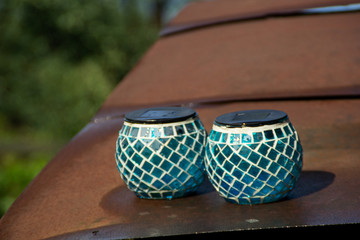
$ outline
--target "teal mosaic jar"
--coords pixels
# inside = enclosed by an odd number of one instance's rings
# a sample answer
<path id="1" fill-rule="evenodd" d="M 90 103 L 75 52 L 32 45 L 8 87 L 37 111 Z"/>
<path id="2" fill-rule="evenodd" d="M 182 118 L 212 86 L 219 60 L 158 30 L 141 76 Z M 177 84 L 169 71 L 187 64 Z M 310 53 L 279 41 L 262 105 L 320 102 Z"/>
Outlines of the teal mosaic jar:
<path id="1" fill-rule="evenodd" d="M 299 177 L 302 167 L 302 147 L 297 133 L 290 121 L 286 113 L 275 110 L 252 110 L 228 113 L 220 116 L 215 119 L 208 141 L 206 148 L 206 155 L 205 164 L 207 173 L 210 181 L 221 196 L 230 202 L 240 204 L 259 204 L 273 202 L 283 198 L 293 189 Z"/>
<path id="2" fill-rule="evenodd" d="M 195 111 L 189 108 L 177 107 L 161 107 L 155 108 L 140 109 L 126 114 L 123 126 L 119 132 L 119 136 L 116 145 L 116 160 L 118 171 L 128 187 L 132 191 L 140 198 L 153 199 L 169 199 L 186 196 L 196 191 L 204 179 L 205 173 L 204 165 L 205 147 L 207 139 L 207 135 L 203 125 Z"/>

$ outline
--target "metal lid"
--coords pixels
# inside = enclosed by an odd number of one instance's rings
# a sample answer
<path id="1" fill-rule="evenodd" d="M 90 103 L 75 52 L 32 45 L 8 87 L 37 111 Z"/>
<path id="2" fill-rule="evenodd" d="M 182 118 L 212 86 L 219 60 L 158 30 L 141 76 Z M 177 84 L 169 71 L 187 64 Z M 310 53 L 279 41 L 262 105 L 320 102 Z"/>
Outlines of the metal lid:
<path id="1" fill-rule="evenodd" d="M 141 109 L 130 112 L 125 115 L 125 121 L 136 123 L 149 123 L 153 124 L 164 123 L 168 123 L 182 121 L 192 117 L 194 117 L 198 114 L 192 109 L 183 107 L 156 107 L 154 108 L 149 108 Z"/>
<path id="2" fill-rule="evenodd" d="M 229 127 L 254 126 L 267 125 L 277 123 L 283 120 L 287 119 L 287 114 L 284 112 L 276 110 L 250 110 L 248 111 L 240 111 L 228 113 L 219 116 L 215 119 L 215 123 Z"/>

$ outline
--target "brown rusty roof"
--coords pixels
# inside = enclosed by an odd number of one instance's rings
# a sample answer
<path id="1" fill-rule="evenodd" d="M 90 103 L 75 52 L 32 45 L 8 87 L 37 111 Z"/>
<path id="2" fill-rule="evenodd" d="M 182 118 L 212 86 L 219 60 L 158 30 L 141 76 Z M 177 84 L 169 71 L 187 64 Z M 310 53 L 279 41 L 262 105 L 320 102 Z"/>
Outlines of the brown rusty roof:
<path id="1" fill-rule="evenodd" d="M 141 61 L 138 67 L 126 77 L 105 103 L 105 107 L 116 105 L 127 106 L 149 104 L 158 104 L 227 97 L 242 98 L 292 96 L 318 91 L 319 92 L 337 89 L 347 89 L 355 86 L 359 87 L 357 59 L 359 34 L 357 22 L 359 18 L 357 14 L 340 14 L 319 15 L 279 18 L 272 18 L 224 25 L 201 29 L 159 39 Z M 198 9 L 199 13 L 194 15 L 200 15 L 202 9 Z M 206 1 L 205 5 L 211 4 Z M 190 4 L 189 11 L 192 9 Z"/>
<path id="2" fill-rule="evenodd" d="M 130 238 L 201 233 L 248 232 L 264 229 L 299 229 L 306 231 L 307 227 L 332 226 L 349 226 L 360 223 L 360 192 L 359 183 L 360 155 L 360 35 L 360 12 L 261 18 L 211 26 L 161 37 L 151 48 L 137 65 L 114 90 L 91 122 L 60 151 L 19 197 L 0 221 L 0 239 L 81 238 Z M 198 113 L 209 133 L 215 116 L 232 111 L 265 108 L 277 109 L 287 112 L 298 132 L 304 148 L 304 168 L 297 186 L 287 199 L 275 203 L 251 206 L 240 206 L 225 202 L 206 180 L 196 195 L 171 201 L 155 200 L 141 200 L 126 188 L 117 171 L 115 161 L 115 143 L 124 113 L 134 108 L 161 105 L 184 105 L 193 107 Z M 195 3 L 188 6 L 172 21 L 171 26 L 258 12 L 306 8 L 323 4 L 323 1 L 308 0 L 300 2 L 288 1 L 229 1 L 222 0 Z M 326 1 L 330 5 L 340 1 Z"/>

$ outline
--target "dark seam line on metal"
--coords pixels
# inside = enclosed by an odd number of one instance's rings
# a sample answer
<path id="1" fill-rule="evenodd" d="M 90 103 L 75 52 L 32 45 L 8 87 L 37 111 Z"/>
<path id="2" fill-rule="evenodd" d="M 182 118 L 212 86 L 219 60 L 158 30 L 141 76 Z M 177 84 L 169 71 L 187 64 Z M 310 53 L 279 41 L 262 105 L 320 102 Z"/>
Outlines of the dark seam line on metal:
<path id="1" fill-rule="evenodd" d="M 131 238 L 125 237 L 120 232 L 119 234 L 109 231 L 108 228 L 121 229 L 121 224 L 113 224 L 99 227 L 95 228 L 90 228 L 82 230 L 60 234 L 45 239 L 48 240 L 77 239 L 77 237 L 86 236 L 95 232 L 103 234 L 96 239 L 144 239 L 142 240 L 149 239 L 147 240 L 156 239 L 160 240 L 163 239 L 186 239 L 189 237 L 192 239 L 207 239 L 210 237 L 222 237 L 226 234 L 225 236 L 231 237 L 238 236 L 240 237 L 244 235 L 236 235 L 239 234 L 243 234 L 247 233 L 251 234 L 256 233 L 280 233 L 280 231 L 289 231 L 287 233 L 294 233 L 295 230 L 299 231 L 299 233 L 304 233 L 301 231 L 311 231 L 308 233 L 312 233 L 315 231 L 326 231 L 335 228 L 337 232 L 342 231 L 357 230 L 360 224 L 356 222 L 348 222 L 350 223 L 330 224 L 318 224 L 314 225 L 302 224 L 297 224 L 289 228 L 288 226 L 258 227 L 260 228 L 250 228 L 227 230 L 211 231 L 213 230 L 201 231 L 194 233 L 188 233 L 168 235 L 149 237 L 139 237 Z"/>
<path id="2" fill-rule="evenodd" d="M 196 108 L 202 108 L 211 107 L 215 105 L 223 105 L 232 103 L 243 102 L 261 102 L 270 101 L 268 102 L 275 101 L 300 101 L 323 100 L 330 100 L 353 99 L 360 99 L 360 94 L 356 93 L 352 95 L 330 95 L 320 96 L 297 96 L 275 97 L 253 98 L 255 99 L 247 98 L 243 99 L 235 98 L 229 98 L 210 100 L 196 100 L 187 102 L 179 103 L 172 103 L 156 105 L 152 107 L 167 106 L 174 106 Z M 116 119 L 123 119 L 126 113 L 121 113 L 116 115 L 110 115 L 103 117 L 96 117 L 89 123 L 93 123 L 97 124 Z M 146 106 L 137 106 L 133 109 L 139 109 Z"/>
<path id="3" fill-rule="evenodd" d="M 262 13 L 254 13 L 246 14 L 239 16 L 232 16 L 223 18 L 206 20 L 192 23 L 175 25 L 173 26 L 165 27 L 159 34 L 160 37 L 164 37 L 175 34 L 188 31 L 214 26 L 232 23 L 242 21 L 259 20 L 274 17 L 286 17 L 305 16 L 309 15 L 330 14 L 360 11 L 360 4 L 349 4 L 344 6 L 341 11 L 335 10 L 331 10 L 331 8 L 342 7 L 337 5 L 309 8 L 290 10 L 278 11 Z M 320 9 L 329 8 L 329 11 L 325 12 Z M 345 10 L 346 6 L 349 6 L 349 10 Z M 351 5 L 357 5 L 353 8 L 351 8 Z"/>

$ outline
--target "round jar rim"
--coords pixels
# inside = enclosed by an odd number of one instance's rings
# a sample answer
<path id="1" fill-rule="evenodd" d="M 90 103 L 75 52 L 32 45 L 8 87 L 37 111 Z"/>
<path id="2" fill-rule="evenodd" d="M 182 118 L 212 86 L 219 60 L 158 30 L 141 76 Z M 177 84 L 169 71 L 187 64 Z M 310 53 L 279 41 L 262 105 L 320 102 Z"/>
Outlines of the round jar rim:
<path id="1" fill-rule="evenodd" d="M 126 114 L 124 120 L 131 123 L 150 124 L 158 124 L 171 123 L 183 121 L 191 118 L 195 118 L 197 116 L 197 112 L 190 108 L 184 107 L 154 107 L 150 108 L 144 108 L 133 111 Z"/>
<path id="2" fill-rule="evenodd" d="M 269 109 L 259 109 L 255 110 L 237 111 L 224 114 L 219 116 L 215 120 L 213 124 L 230 128 L 249 127 L 254 127 L 266 125 L 270 125 L 282 122 L 288 119 L 288 117 L 286 113 L 282 111 Z"/>

